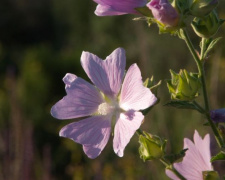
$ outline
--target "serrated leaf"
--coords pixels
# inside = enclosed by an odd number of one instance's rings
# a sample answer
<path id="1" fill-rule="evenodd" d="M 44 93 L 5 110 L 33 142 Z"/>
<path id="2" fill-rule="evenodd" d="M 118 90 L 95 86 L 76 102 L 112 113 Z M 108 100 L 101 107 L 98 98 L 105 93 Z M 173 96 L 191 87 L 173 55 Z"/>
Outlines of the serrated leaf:
<path id="1" fill-rule="evenodd" d="M 204 113 L 202 109 L 201 109 L 192 102 L 186 101 L 171 101 L 167 103 L 166 102 L 165 106 L 169 106 L 174 107 L 180 109 L 189 109 L 196 110 L 201 113 Z"/>
<path id="2" fill-rule="evenodd" d="M 219 37 L 211 41 L 209 45 L 207 47 L 206 52 L 205 50 L 203 58 L 206 58 L 209 53 L 219 41 L 220 39 L 221 41 L 222 37 Z"/>
<path id="3" fill-rule="evenodd" d="M 222 152 L 220 152 L 216 155 L 211 158 L 211 162 L 213 162 L 219 160 L 225 160 L 225 153 L 221 151 Z"/>

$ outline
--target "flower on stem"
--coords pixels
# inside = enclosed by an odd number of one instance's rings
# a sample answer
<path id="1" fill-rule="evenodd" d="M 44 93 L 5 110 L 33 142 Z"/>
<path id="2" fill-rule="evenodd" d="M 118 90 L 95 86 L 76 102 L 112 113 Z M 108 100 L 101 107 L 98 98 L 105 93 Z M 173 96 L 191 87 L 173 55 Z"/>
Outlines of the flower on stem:
<path id="1" fill-rule="evenodd" d="M 148 1 L 146 0 L 93 0 L 97 3 L 98 3 L 97 7 L 95 11 L 95 14 L 98 16 L 111 16 L 116 15 L 133 14 L 140 14 L 134 9 L 137 8 L 142 7 L 146 5 Z"/>
<path id="2" fill-rule="evenodd" d="M 170 4 L 168 0 L 151 0 L 146 6 L 151 10 L 153 15 L 156 20 L 157 21 L 165 25 L 166 26 L 170 27 L 174 27 L 178 24 L 179 16 L 175 8 Z"/>
<path id="3" fill-rule="evenodd" d="M 210 152 L 210 137 L 208 133 L 203 140 L 195 129 L 194 138 L 194 143 L 190 140 L 186 138 L 184 140 L 184 149 L 188 149 L 186 152 L 186 154 L 183 159 L 182 162 L 176 163 L 173 164 L 174 167 L 185 179 L 190 180 L 202 180 L 210 176 L 215 175 L 216 172 L 214 171 L 210 162 L 211 155 Z M 171 170 L 167 169 L 166 168 L 166 172 L 167 176 L 174 180 L 179 180 L 179 179 Z"/>
<path id="4" fill-rule="evenodd" d="M 225 122 L 225 108 L 223 108 L 221 109 L 211 110 L 210 113 L 211 119 L 216 123 Z"/>
<path id="5" fill-rule="evenodd" d="M 63 78 L 67 95 L 53 106 L 51 110 L 52 116 L 58 119 L 70 119 L 84 117 L 88 117 L 80 121 L 69 124 L 64 127 L 60 130 L 60 136 L 69 138 L 78 143 L 82 144 L 85 154 L 90 158 L 95 158 L 99 155 L 106 145 L 110 137 L 111 131 L 111 123 L 115 124 L 114 131 L 113 147 L 114 151 L 118 156 L 122 157 L 126 146 L 135 132 L 140 126 L 144 118 L 143 114 L 138 110 L 143 110 L 153 105 L 157 99 L 152 93 L 149 88 L 144 87 L 140 70 L 136 64 L 131 65 L 124 78 L 126 59 L 124 49 L 118 48 L 109 55 L 106 60 L 102 60 L 95 55 L 88 52 L 83 52 L 81 58 L 81 63 L 90 80 L 96 85 L 94 86 L 81 78 L 69 73 Z"/>

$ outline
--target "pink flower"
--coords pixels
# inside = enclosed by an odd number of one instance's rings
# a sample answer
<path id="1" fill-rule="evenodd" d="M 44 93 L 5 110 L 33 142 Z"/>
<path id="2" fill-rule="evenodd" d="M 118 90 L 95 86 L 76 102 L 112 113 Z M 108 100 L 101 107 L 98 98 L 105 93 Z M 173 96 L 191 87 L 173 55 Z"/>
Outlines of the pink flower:
<path id="1" fill-rule="evenodd" d="M 148 1 L 146 0 L 94 0 L 98 5 L 95 11 L 95 14 L 98 16 L 111 16 L 115 15 L 132 14 L 138 14 L 138 13 L 135 9 L 135 8 L 142 7 L 146 5 Z"/>
<path id="2" fill-rule="evenodd" d="M 151 0 L 146 6 L 151 10 L 153 15 L 156 20 L 167 26 L 172 27 L 176 26 L 178 22 L 179 16 L 178 18 L 178 14 L 175 8 L 170 4 L 168 0 Z"/>
<path id="3" fill-rule="evenodd" d="M 140 126 L 144 118 L 143 114 L 139 111 L 147 108 L 155 103 L 157 99 L 148 88 L 144 87 L 140 71 L 137 65 L 133 64 L 128 70 L 124 79 L 126 59 L 124 49 L 118 48 L 109 55 L 106 60 L 102 60 L 95 55 L 88 52 L 83 52 L 81 58 L 81 63 L 90 80 L 96 85 L 94 86 L 81 78 L 69 73 L 63 78 L 66 88 L 67 95 L 53 106 L 51 110 L 52 116 L 59 119 L 69 119 L 83 117 L 88 117 L 80 121 L 69 124 L 62 128 L 60 132 L 60 136 L 69 138 L 83 145 L 83 149 L 86 155 L 90 158 L 95 158 L 99 155 L 106 145 L 110 137 L 111 131 L 111 124 L 115 124 L 114 130 L 113 149 L 118 156 L 122 157 L 126 146 L 135 132 Z"/>
<path id="4" fill-rule="evenodd" d="M 199 134 L 195 129 L 194 138 L 194 143 L 190 140 L 186 138 L 184 140 L 184 149 L 188 148 L 182 162 L 178 163 L 174 163 L 174 167 L 182 176 L 188 180 L 203 180 L 203 171 L 209 171 L 213 170 L 212 166 L 210 162 L 211 155 L 210 154 L 210 137 L 208 133 L 203 140 L 199 135 Z M 167 176 L 174 180 L 179 180 L 179 178 L 171 171 L 167 169 L 166 172 Z"/>

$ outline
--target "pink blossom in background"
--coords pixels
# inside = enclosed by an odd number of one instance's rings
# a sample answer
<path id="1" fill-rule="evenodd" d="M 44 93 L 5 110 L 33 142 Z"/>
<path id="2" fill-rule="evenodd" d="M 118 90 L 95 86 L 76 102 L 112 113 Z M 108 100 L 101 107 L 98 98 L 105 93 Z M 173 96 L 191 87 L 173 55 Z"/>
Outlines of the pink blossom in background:
<path id="1" fill-rule="evenodd" d="M 138 14 L 138 13 L 135 9 L 135 8 L 142 7 L 146 5 L 148 1 L 146 0 L 93 0 L 97 3 L 98 3 L 97 7 L 95 11 L 95 14 L 98 16 L 111 16 L 116 15 L 133 14 Z"/>
<path id="2" fill-rule="evenodd" d="M 167 26 L 172 27 L 176 26 L 178 22 L 179 16 L 176 10 L 170 3 L 168 0 L 151 0 L 147 5 L 147 7 L 151 10 L 153 15 L 156 20 L 162 23 Z"/>
<path id="3" fill-rule="evenodd" d="M 95 158 L 99 155 L 106 145 L 110 137 L 111 131 L 111 124 L 115 124 L 114 131 L 113 147 L 114 151 L 118 156 L 122 157 L 126 146 L 135 132 L 140 126 L 144 118 L 143 114 L 139 111 L 147 108 L 155 103 L 157 99 L 148 88 L 144 88 L 140 70 L 136 64 L 131 65 L 124 79 L 126 61 L 125 50 L 121 48 L 118 48 L 104 60 L 101 59 L 95 55 L 88 52 L 83 52 L 81 58 L 81 64 L 90 79 L 94 85 L 72 74 L 67 74 L 63 79 L 67 95 L 53 106 L 51 110 L 52 116 L 58 119 L 70 119 L 83 117 L 87 117 L 80 121 L 71 123 L 63 127 L 60 132 L 60 136 L 69 138 L 83 145 L 83 149 L 86 155 L 90 158 Z"/>
<path id="4" fill-rule="evenodd" d="M 194 143 L 190 140 L 186 138 L 184 140 L 184 149 L 188 149 L 185 156 L 182 161 L 183 162 L 178 163 L 174 163 L 174 167 L 182 176 L 188 180 L 203 180 L 203 176 L 202 172 L 204 171 L 208 171 L 213 170 L 213 168 L 210 161 L 211 156 L 210 151 L 210 137 L 208 133 L 203 140 L 195 129 L 194 138 Z M 179 180 L 179 178 L 171 171 L 167 169 L 166 172 L 167 176 L 174 180 Z"/>
<path id="5" fill-rule="evenodd" d="M 224 122 L 225 122 L 225 108 L 222 108 L 220 109 L 211 110 L 210 112 L 210 116 L 213 121 L 217 123 Z"/>

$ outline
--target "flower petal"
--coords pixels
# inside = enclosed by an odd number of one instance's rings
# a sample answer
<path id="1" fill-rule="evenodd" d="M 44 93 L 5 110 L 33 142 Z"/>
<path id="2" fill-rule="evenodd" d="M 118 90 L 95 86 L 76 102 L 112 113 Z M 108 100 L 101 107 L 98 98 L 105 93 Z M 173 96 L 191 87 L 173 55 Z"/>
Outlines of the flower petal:
<path id="1" fill-rule="evenodd" d="M 111 130 L 111 117 L 109 116 L 93 116 L 86 119 L 76 122 L 67 125 L 62 128 L 60 132 L 60 136 L 72 139 L 74 141 L 83 145 L 83 149 L 85 153 L 89 158 L 93 159 L 97 157 L 102 151 L 106 145 L 109 139 Z"/>
<path id="2" fill-rule="evenodd" d="M 52 116 L 58 119 L 69 119 L 81 117 L 86 116 L 88 116 L 96 112 L 98 108 L 98 105 L 102 103 L 103 101 L 102 97 L 98 90 L 92 85 L 86 81 L 72 74 L 66 74 L 66 75 L 63 79 L 64 82 L 66 86 L 66 90 L 67 94 L 64 98 L 59 101 L 52 107 L 51 112 Z"/>
<path id="3" fill-rule="evenodd" d="M 99 16 L 106 16 L 121 15 L 125 14 L 127 13 L 120 12 L 114 9 L 110 6 L 106 5 L 102 5 L 101 4 L 97 5 L 95 12 L 96 15 Z"/>
<path id="4" fill-rule="evenodd" d="M 166 172 L 165 170 L 167 176 L 173 180 L 180 180 L 171 170 L 167 169 L 166 168 Z"/>
<path id="5" fill-rule="evenodd" d="M 124 150 L 126 146 L 129 142 L 131 138 L 134 134 L 135 132 L 140 126 L 144 118 L 144 117 L 141 112 L 136 112 L 132 110 L 122 113 L 119 115 L 119 119 L 117 121 L 115 125 L 114 133 L 113 146 L 114 151 L 118 156 L 122 157 L 124 153 Z"/>
<path id="6" fill-rule="evenodd" d="M 99 16 L 107 16 L 114 15 L 131 14 L 138 14 L 138 12 L 134 9 L 136 8 L 145 6 L 147 4 L 147 0 L 122 0 L 124 1 L 118 0 L 94 0 L 95 2 L 99 4 L 96 9 L 95 14 Z"/>
<path id="7" fill-rule="evenodd" d="M 140 70 L 136 64 L 133 64 L 128 70 L 123 83 L 121 92 L 120 101 L 120 107 L 127 111 L 127 110 L 131 109 L 136 110 L 141 110 L 145 109 L 154 104 L 157 100 L 157 99 L 154 94 L 153 95 L 149 88 L 144 87 L 142 79 Z"/>
<path id="8" fill-rule="evenodd" d="M 205 169 L 212 170 L 212 167 L 210 161 L 211 157 L 210 148 L 210 138 L 209 134 L 205 135 L 204 139 L 202 139 L 198 132 L 195 130 L 194 136 L 194 140 L 195 146 L 198 151 L 203 158 L 201 159 L 205 162 L 203 162 L 205 165 Z"/>
<path id="9" fill-rule="evenodd" d="M 174 163 L 174 165 L 175 169 L 187 179 L 190 180 L 188 179 L 192 180 L 203 179 L 202 171 L 208 171 L 213 170 L 211 165 L 210 164 L 210 157 L 208 157 L 208 152 L 210 156 L 209 143 L 209 136 L 205 136 L 207 137 L 203 140 L 201 138 L 197 132 L 198 131 L 195 131 L 194 138 L 195 144 L 190 140 L 186 138 L 184 140 L 184 149 L 188 148 L 182 162 L 178 163 Z"/>
<path id="10" fill-rule="evenodd" d="M 112 52 L 105 60 L 101 60 L 100 58 L 95 55 L 88 52 L 83 52 L 81 58 L 81 63 L 84 69 L 88 76 L 95 85 L 106 95 L 112 97 L 116 97 L 116 96 L 120 90 L 121 85 L 124 74 L 126 61 L 125 52 L 126 51 L 122 48 L 118 48 Z"/>

